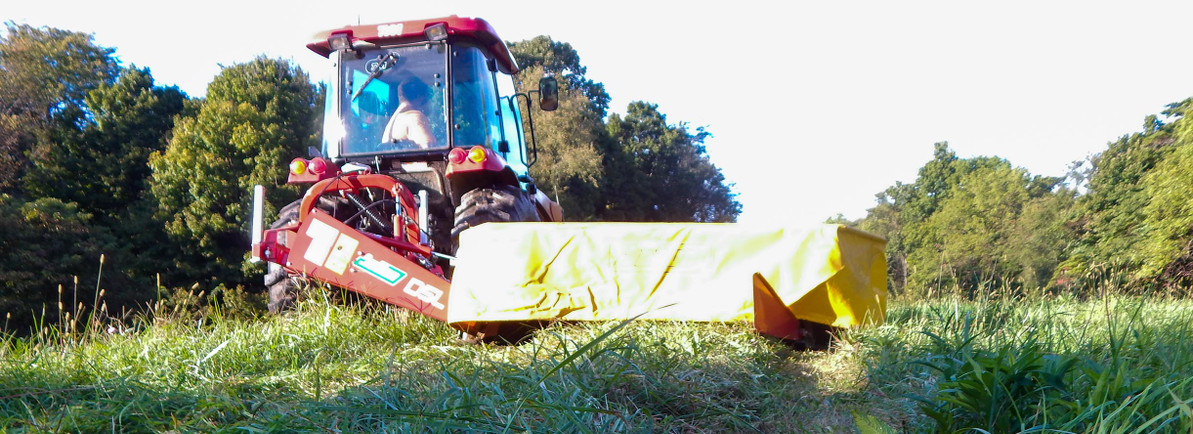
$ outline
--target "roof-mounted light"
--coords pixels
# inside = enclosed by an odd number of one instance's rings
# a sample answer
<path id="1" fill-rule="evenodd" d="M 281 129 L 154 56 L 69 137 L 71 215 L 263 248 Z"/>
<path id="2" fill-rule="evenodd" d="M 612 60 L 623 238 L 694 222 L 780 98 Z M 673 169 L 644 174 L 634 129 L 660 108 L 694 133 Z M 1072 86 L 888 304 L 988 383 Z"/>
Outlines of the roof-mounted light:
<path id="1" fill-rule="evenodd" d="M 351 48 L 351 42 L 348 33 L 336 33 L 331 35 L 328 39 L 329 46 L 334 51 L 349 49 Z"/>
<path id="2" fill-rule="evenodd" d="M 447 39 L 448 35 L 448 30 L 445 23 L 438 23 L 433 25 L 432 25 L 425 28 L 424 33 L 428 40 L 433 41 L 442 41 Z"/>

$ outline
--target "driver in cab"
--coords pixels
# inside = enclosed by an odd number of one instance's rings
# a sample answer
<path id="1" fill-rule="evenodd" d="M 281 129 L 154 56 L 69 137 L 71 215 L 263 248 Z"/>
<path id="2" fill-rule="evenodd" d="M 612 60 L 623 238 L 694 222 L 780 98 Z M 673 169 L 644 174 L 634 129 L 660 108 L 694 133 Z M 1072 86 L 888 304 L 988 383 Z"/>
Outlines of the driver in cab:
<path id="1" fill-rule="evenodd" d="M 384 129 L 381 140 L 386 143 L 410 142 L 424 149 L 436 145 L 436 138 L 431 132 L 430 122 L 425 113 L 425 106 L 429 99 L 430 90 L 427 85 L 417 79 L 411 78 L 398 86 L 397 91 L 399 106 Z"/>

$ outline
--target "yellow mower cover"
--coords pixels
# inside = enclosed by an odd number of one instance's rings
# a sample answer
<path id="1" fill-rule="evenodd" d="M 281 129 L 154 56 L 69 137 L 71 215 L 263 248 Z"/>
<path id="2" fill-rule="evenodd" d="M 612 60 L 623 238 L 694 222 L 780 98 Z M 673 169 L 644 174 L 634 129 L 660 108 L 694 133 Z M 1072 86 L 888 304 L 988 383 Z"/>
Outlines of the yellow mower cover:
<path id="1" fill-rule="evenodd" d="M 792 318 L 841 327 L 882 322 L 885 316 L 886 295 L 885 239 L 837 224 L 808 228 L 761 228 L 738 224 L 580 223 L 490 223 L 463 231 L 450 293 L 448 323 L 545 320 L 622 320 L 642 314 L 644 319 L 706 321 L 753 320 L 760 332 L 782 337 L 791 333 Z"/>

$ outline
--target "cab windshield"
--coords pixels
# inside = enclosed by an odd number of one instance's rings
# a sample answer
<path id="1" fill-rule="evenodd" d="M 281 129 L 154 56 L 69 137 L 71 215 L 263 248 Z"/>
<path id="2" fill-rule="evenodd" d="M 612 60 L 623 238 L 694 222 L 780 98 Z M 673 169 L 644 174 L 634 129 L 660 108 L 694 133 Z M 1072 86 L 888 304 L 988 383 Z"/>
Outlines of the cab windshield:
<path id="1" fill-rule="evenodd" d="M 327 144 L 339 151 L 334 157 L 370 158 L 376 155 L 421 153 L 445 150 L 450 147 L 484 146 L 516 158 L 511 163 L 523 159 L 520 124 L 512 89 L 500 87 L 495 66 L 482 49 L 468 44 L 423 43 L 416 45 L 378 48 L 361 52 L 359 56 L 349 52 L 341 53 L 337 84 L 338 105 L 333 106 L 329 97 L 326 116 L 333 119 L 336 109 L 341 123 L 327 123 L 324 136 Z M 498 89 L 507 93 L 503 98 Z"/>
<path id="2" fill-rule="evenodd" d="M 339 116 L 343 123 L 342 151 L 346 156 L 403 152 L 412 152 L 441 149 L 449 147 L 447 118 L 446 45 L 432 43 L 364 51 L 360 57 L 344 55 L 339 70 Z"/>

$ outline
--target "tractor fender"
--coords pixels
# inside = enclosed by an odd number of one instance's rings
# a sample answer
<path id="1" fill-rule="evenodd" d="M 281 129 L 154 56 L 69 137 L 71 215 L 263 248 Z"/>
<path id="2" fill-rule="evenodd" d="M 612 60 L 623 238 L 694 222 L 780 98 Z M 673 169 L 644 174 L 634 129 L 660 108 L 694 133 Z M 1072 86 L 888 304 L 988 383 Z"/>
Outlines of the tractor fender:
<path id="1" fill-rule="evenodd" d="M 454 148 L 449 155 L 448 162 L 444 175 L 448 182 L 452 203 L 458 205 L 463 194 L 474 189 L 500 185 L 507 185 L 520 186 L 517 175 L 501 156 L 489 149 L 482 146 L 476 146 L 468 149 L 462 148 Z"/>

